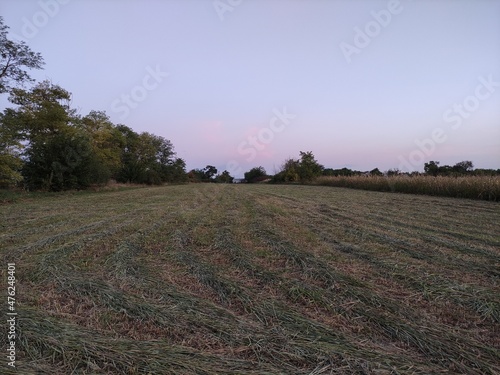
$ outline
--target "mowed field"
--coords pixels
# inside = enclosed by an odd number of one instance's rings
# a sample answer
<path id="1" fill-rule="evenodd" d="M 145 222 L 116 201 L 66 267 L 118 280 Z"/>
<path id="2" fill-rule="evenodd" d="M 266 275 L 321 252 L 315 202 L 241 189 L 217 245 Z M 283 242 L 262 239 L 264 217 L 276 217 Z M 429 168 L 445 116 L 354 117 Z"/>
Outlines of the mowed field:
<path id="1" fill-rule="evenodd" d="M 2 280 L 6 292 L 7 262 L 16 262 L 16 306 L 18 314 L 17 371 L 9 371 L 3 354 L 0 373 L 37 374 L 496 374 L 500 373 L 500 203 L 377 192 L 318 186 L 193 184 L 56 196 L 0 205 Z M 7 326 L 4 319 L 1 337 L 6 337 Z"/>

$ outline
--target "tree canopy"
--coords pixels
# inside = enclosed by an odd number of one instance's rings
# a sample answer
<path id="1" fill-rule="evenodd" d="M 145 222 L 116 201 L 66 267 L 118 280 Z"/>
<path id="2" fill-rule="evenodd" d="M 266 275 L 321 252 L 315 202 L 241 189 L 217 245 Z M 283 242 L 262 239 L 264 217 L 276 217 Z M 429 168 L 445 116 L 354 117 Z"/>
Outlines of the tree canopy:
<path id="1" fill-rule="evenodd" d="M 33 52 L 23 41 L 15 42 L 8 38 L 8 28 L 3 21 L 3 17 L 0 16 L 0 94 L 8 92 L 13 88 L 27 82 L 32 82 L 33 80 L 26 71 L 28 69 L 41 69 L 44 64 L 42 56 L 38 53 Z"/>
<path id="2" fill-rule="evenodd" d="M 0 116 L 0 185 L 5 186 L 23 183 L 27 189 L 60 190 L 85 188 L 92 184 L 103 184 L 112 179 L 122 182 L 156 184 L 186 180 L 184 160 L 177 158 L 172 143 L 163 137 L 145 132 L 138 134 L 125 125 L 114 125 L 104 111 L 92 111 L 86 116 L 79 116 L 70 106 L 71 93 L 45 80 L 29 90 L 13 88 L 9 100 L 18 107 L 6 109 Z"/>
<path id="3" fill-rule="evenodd" d="M 255 167 L 250 170 L 244 174 L 244 179 L 245 177 L 246 182 L 251 183 L 261 181 L 266 178 L 267 178 L 267 174 L 265 169 L 261 166 L 257 167 Z"/>

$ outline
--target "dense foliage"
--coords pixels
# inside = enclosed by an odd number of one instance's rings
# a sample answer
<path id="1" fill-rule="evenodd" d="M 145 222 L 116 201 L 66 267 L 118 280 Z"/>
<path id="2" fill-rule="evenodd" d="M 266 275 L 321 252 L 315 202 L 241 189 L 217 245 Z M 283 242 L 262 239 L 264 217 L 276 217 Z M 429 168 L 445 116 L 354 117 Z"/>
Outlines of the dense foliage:
<path id="1" fill-rule="evenodd" d="M 287 159 L 283 164 L 280 172 L 273 177 L 272 181 L 276 183 L 285 182 L 309 182 L 318 177 L 322 174 L 324 167 L 320 164 L 318 162 L 311 151 L 306 152 L 300 151 L 300 159 L 295 160 L 291 158 Z"/>
<path id="2" fill-rule="evenodd" d="M 111 178 L 121 182 L 154 184 L 182 181 L 186 180 L 184 160 L 175 157 L 175 153 L 172 143 L 163 137 L 145 132 L 139 134 L 124 125 L 114 125 L 104 112 L 94 111 L 83 117 L 70 107 L 71 94 L 59 86 L 43 81 L 30 90 L 12 89 L 9 99 L 17 107 L 5 109 L 0 116 L 0 182 L 4 187 L 22 183 L 28 189 L 56 191 L 85 188 L 93 184 L 106 184 Z"/>
<path id="3" fill-rule="evenodd" d="M 250 183 L 252 183 L 262 181 L 266 179 L 267 178 L 267 174 L 264 168 L 265 167 L 260 166 L 259 167 L 255 167 L 250 170 L 244 174 L 245 180 Z"/>
<path id="4" fill-rule="evenodd" d="M 26 68 L 31 69 L 41 69 L 44 64 L 42 56 L 38 53 L 31 51 L 24 41 L 16 42 L 7 38 L 8 30 L 8 26 L 4 25 L 2 17 L 0 15 L 0 94 L 8 92 L 15 85 L 33 81 L 26 71 Z"/>

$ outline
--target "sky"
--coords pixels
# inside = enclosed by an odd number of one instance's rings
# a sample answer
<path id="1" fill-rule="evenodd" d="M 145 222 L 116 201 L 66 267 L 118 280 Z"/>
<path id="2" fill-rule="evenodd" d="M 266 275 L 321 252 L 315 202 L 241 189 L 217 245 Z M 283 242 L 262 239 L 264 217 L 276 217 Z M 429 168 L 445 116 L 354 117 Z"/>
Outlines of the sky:
<path id="1" fill-rule="evenodd" d="M 455 0 L 443 1 L 405 0 L 107 0 L 0 0 L 0 10 L 12 40 L 22 40 L 45 58 L 44 70 L 30 72 L 38 82 L 47 79 L 72 93 L 72 105 L 83 116 L 94 110 L 105 111 L 113 123 L 126 125 L 138 132 L 146 131 L 170 139 L 179 157 L 186 161 L 188 170 L 213 165 L 238 177 L 253 167 L 262 166 L 273 175 L 287 158 L 299 158 L 299 151 L 311 151 L 323 166 L 333 168 L 349 168 L 366 171 L 377 167 L 382 171 L 397 168 L 403 171 L 423 171 L 424 163 L 433 159 L 449 165 L 465 160 L 472 160 L 476 168 L 500 168 L 500 0 Z M 0 110 L 12 106 L 4 95 L 0 99 Z"/>

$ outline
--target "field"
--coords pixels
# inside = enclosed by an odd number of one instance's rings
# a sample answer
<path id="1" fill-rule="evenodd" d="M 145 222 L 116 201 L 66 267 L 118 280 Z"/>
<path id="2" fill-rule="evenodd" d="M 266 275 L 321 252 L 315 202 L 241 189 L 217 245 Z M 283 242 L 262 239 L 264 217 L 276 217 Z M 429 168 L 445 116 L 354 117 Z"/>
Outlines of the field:
<path id="1" fill-rule="evenodd" d="M 500 201 L 500 176 L 435 176 L 421 175 L 417 176 L 398 175 L 389 177 L 383 176 L 321 176 L 311 183 L 317 185 L 325 186 L 346 187 L 366 190 L 420 194 L 435 196 L 475 199 L 491 201 Z"/>
<path id="2" fill-rule="evenodd" d="M 500 203 L 388 193 L 319 186 L 193 184 L 24 199 L 0 206 L 2 281 L 7 279 L 7 262 L 16 262 L 16 307 L 18 314 L 17 371 L 9 371 L 3 354 L 0 373 L 34 374 L 470 374 L 500 374 Z M 5 338 L 7 326 L 4 320 L 1 335 Z"/>

